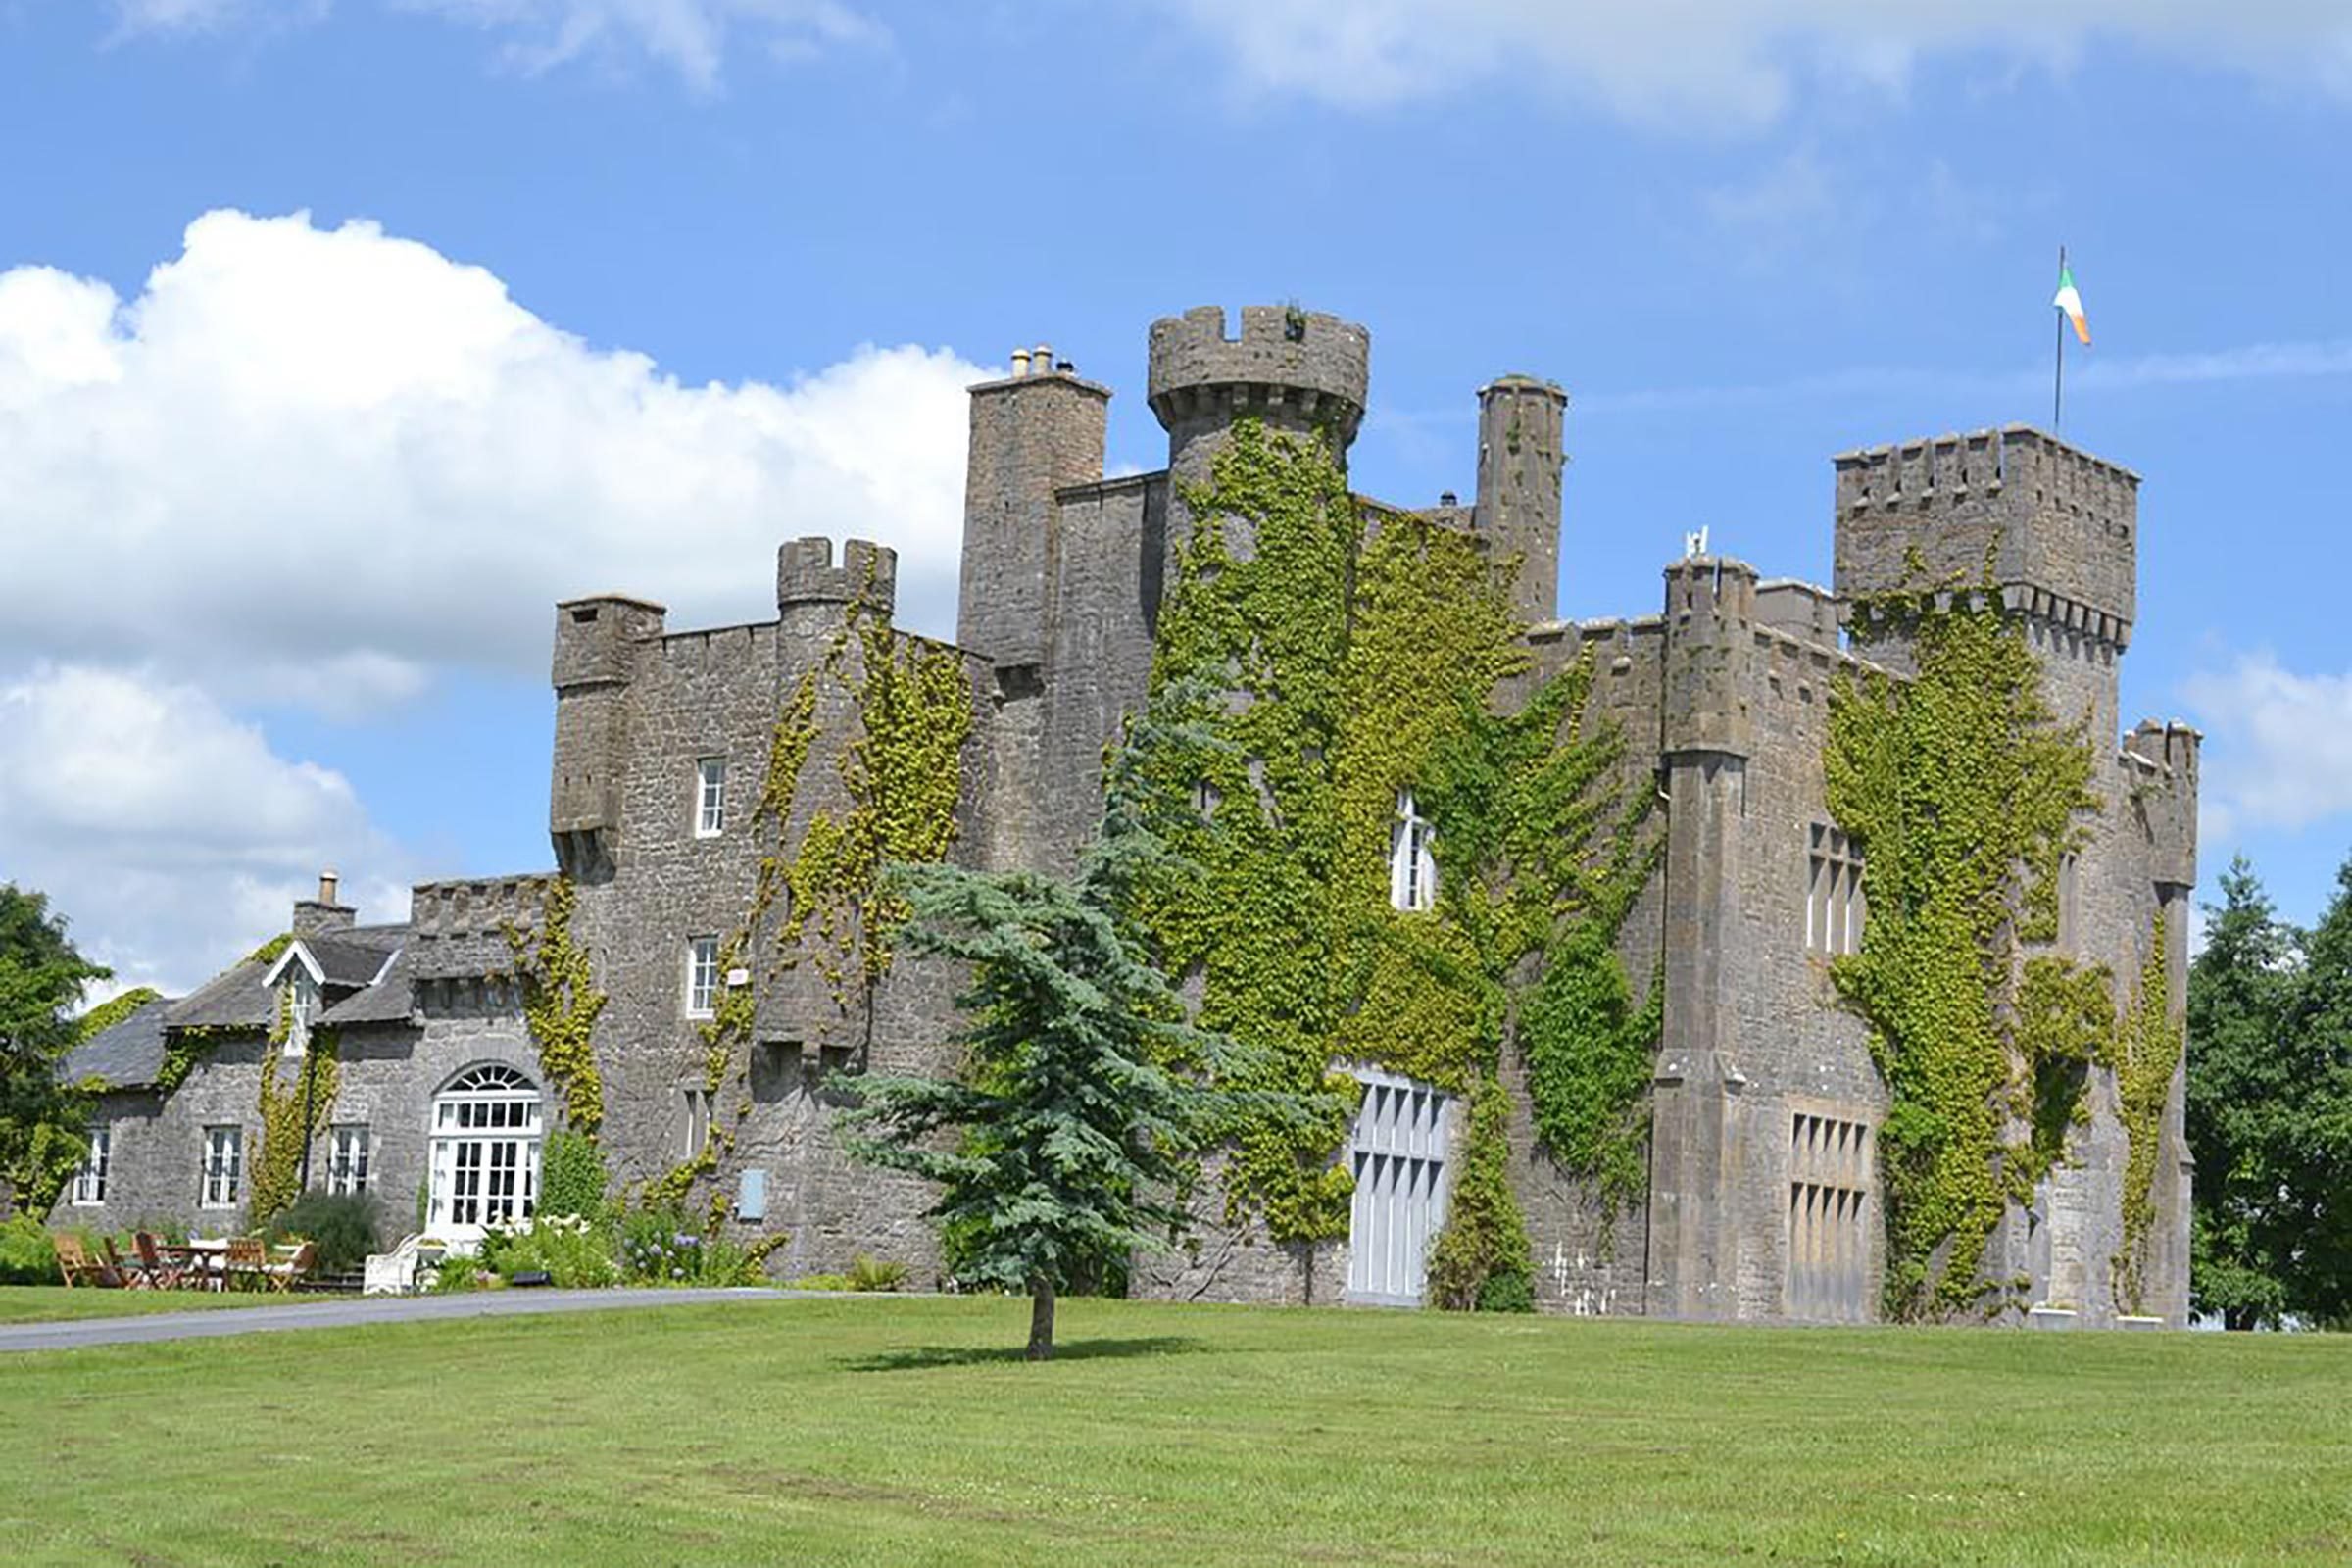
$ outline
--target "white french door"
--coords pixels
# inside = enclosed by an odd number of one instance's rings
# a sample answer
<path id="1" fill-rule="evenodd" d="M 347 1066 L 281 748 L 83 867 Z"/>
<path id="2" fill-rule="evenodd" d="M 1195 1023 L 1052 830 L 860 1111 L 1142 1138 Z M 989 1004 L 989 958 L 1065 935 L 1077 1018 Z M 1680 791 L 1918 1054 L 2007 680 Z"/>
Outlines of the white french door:
<path id="1" fill-rule="evenodd" d="M 543 1122 L 543 1096 L 525 1077 L 510 1068 L 491 1064 L 463 1073 L 434 1101 L 431 1119 L 430 1163 L 426 1231 L 436 1239 L 464 1243 L 476 1242 L 490 1224 L 526 1217 L 535 1210 Z"/>

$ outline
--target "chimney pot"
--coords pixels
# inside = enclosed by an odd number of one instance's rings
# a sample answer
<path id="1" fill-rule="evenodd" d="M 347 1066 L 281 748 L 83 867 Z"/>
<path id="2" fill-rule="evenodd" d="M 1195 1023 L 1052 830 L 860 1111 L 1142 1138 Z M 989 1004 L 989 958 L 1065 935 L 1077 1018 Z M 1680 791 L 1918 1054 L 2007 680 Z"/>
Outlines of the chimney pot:
<path id="1" fill-rule="evenodd" d="M 334 906 L 337 902 L 339 877 L 335 869 L 330 868 L 320 871 L 318 882 L 318 902 L 323 905 Z"/>
<path id="2" fill-rule="evenodd" d="M 1011 375 L 1016 378 L 1027 376 L 1030 372 L 1031 356 L 1027 349 L 1016 349 L 1010 354 Z"/>
<path id="3" fill-rule="evenodd" d="M 1042 374 L 1050 373 L 1053 366 L 1053 358 L 1051 346 L 1041 342 L 1034 349 L 1032 358 L 1033 373 Z"/>

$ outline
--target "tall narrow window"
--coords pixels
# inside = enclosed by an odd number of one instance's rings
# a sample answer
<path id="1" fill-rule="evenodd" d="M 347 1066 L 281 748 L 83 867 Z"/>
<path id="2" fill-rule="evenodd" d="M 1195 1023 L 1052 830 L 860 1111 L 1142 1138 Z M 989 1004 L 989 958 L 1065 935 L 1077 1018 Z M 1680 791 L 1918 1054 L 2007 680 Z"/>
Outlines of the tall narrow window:
<path id="1" fill-rule="evenodd" d="M 686 1010 L 690 1017 L 709 1017 L 713 1014 L 719 982 L 717 937 L 696 937 L 689 942 L 687 959 Z"/>
<path id="2" fill-rule="evenodd" d="M 289 965 L 287 973 L 287 1029 L 282 1051 L 286 1056 L 302 1056 L 307 1050 L 319 1000 L 318 987 L 306 968 L 298 962 Z"/>
<path id="3" fill-rule="evenodd" d="M 1412 791 L 1399 793 L 1392 838 L 1391 868 L 1391 899 L 1393 906 L 1401 910 L 1426 910 L 1434 906 L 1437 874 L 1432 848 L 1432 826 L 1419 812 Z"/>
<path id="4" fill-rule="evenodd" d="M 697 764 L 697 803 L 695 833 L 698 838 L 718 837 L 724 829 L 724 791 L 727 761 L 721 757 L 702 758 Z"/>
<path id="5" fill-rule="evenodd" d="M 1806 948 L 1812 952 L 1833 956 L 1859 952 L 1864 921 L 1861 855 L 1843 832 L 1821 823 L 1810 827 L 1806 911 Z"/>
<path id="6" fill-rule="evenodd" d="M 369 1158 L 369 1130 L 366 1124 L 340 1124 L 331 1129 L 328 1174 L 328 1190 L 334 1194 L 359 1194 L 368 1191 Z"/>
<path id="7" fill-rule="evenodd" d="M 236 1126 L 213 1126 L 205 1129 L 202 1176 L 201 1206 L 210 1209 L 236 1207 L 240 1198 L 242 1173 L 242 1129 Z"/>
<path id="8" fill-rule="evenodd" d="M 681 1146 L 678 1153 L 681 1160 L 694 1160 L 701 1156 L 709 1143 L 711 1123 L 711 1093 L 707 1089 L 697 1086 L 682 1089 Z"/>
<path id="9" fill-rule="evenodd" d="M 111 1129 L 102 1123 L 90 1128 L 88 1149 L 83 1163 L 76 1172 L 73 1184 L 72 1202 L 76 1205 L 98 1205 L 106 1201 L 109 1167 L 111 1160 Z"/>

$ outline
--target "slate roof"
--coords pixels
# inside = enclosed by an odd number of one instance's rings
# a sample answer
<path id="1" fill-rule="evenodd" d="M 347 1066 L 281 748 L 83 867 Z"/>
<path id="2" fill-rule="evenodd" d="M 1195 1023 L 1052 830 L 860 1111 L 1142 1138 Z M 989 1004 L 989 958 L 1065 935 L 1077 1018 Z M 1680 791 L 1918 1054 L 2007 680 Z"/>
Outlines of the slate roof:
<path id="1" fill-rule="evenodd" d="M 270 966 L 247 958 L 171 1006 L 167 1021 L 171 1028 L 245 1028 L 268 1029 L 275 1022 L 275 997 L 262 982 Z"/>
<path id="2" fill-rule="evenodd" d="M 398 949 L 398 942 L 383 946 L 363 943 L 342 934 L 306 936 L 297 939 L 299 946 L 317 961 L 322 973 L 324 986 L 332 988 L 368 986 L 385 967 L 387 957 Z M 406 927 L 395 928 L 404 937 Z"/>
<path id="3" fill-rule="evenodd" d="M 356 991 L 327 1008 L 318 1019 L 321 1027 L 368 1023 L 404 1023 L 410 1021 L 414 1001 L 409 953 L 404 949 L 395 956 L 379 981 Z"/>
<path id="4" fill-rule="evenodd" d="M 173 1004 L 170 999 L 156 999 L 75 1047 L 64 1059 L 58 1073 L 63 1082 L 77 1084 L 94 1077 L 114 1089 L 140 1087 L 153 1084 L 165 1058 L 165 1022 Z"/>

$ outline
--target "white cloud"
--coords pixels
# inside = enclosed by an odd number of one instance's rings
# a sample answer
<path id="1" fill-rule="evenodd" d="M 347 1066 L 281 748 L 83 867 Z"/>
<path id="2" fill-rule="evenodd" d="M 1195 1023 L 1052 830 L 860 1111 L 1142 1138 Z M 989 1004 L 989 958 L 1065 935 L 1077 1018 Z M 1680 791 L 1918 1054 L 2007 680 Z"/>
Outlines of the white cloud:
<path id="1" fill-rule="evenodd" d="M 988 372 L 943 349 L 860 347 L 840 363 L 785 384 L 681 385 L 641 354 L 594 349 L 531 315 L 489 273 L 360 221 L 323 231 L 308 220 L 214 212 L 188 226 L 183 255 L 157 268 L 138 298 L 122 303 L 105 284 L 35 267 L 0 273 L 0 671 L 38 657 L 117 665 L 154 661 L 230 704 L 270 699 L 349 716 L 412 692 L 449 665 L 543 677 L 555 600 L 582 592 L 625 588 L 668 603 L 673 627 L 768 617 L 775 545 L 805 532 L 873 537 L 900 549 L 903 619 L 934 633 L 953 629 L 968 384 Z"/>
<path id="2" fill-rule="evenodd" d="M 1230 54 L 1245 84 L 1360 108 L 1433 97 L 1490 81 L 1512 80 L 1566 97 L 1588 99 L 1628 118 L 1669 124 L 1753 125 L 1771 122 L 1810 82 L 1850 83 L 1898 92 L 1919 56 L 1966 51 L 2065 70 L 2096 44 L 2125 43 L 2269 74 L 2352 97 L 2352 22 L 2340 0 L 2245 0 L 2228 7 L 2197 0 L 1151 0 L 1157 9 L 1172 11 Z"/>
<path id="3" fill-rule="evenodd" d="M 347 780 L 333 770 L 274 754 L 257 727 L 237 721 L 196 687 L 143 673 L 45 663 L 0 686 L 0 876 L 49 894 L 52 909 L 68 916 L 84 956 L 117 968 L 114 990 L 146 983 L 176 993 L 204 980 L 244 946 L 284 928 L 292 900 L 314 892 L 318 869 L 337 866 L 364 919 L 405 919 L 408 896 L 397 880 L 411 869 L 398 848 L 373 826 Z"/>
<path id="4" fill-rule="evenodd" d="M 2268 653 L 2239 656 L 2228 669 L 2200 672 L 2184 683 L 2184 697 L 2207 735 L 2201 765 L 2202 833 L 2218 848 L 2237 830 L 2253 828 L 2297 829 L 2327 818 L 2352 813 L 2352 674 L 2302 674 L 2284 668 Z"/>
<path id="5" fill-rule="evenodd" d="M 729 44 L 745 38 L 778 58 L 801 59 L 835 46 L 885 44 L 889 35 L 878 23 L 841 0 L 380 0 L 390 10 L 440 16 L 505 38 L 508 57 L 526 72 L 535 73 L 581 59 L 623 61 L 641 54 L 672 69 L 699 90 L 715 88 Z M 114 0 L 119 34 L 213 32 L 234 25 L 289 26 L 325 19 L 333 0 Z"/>

